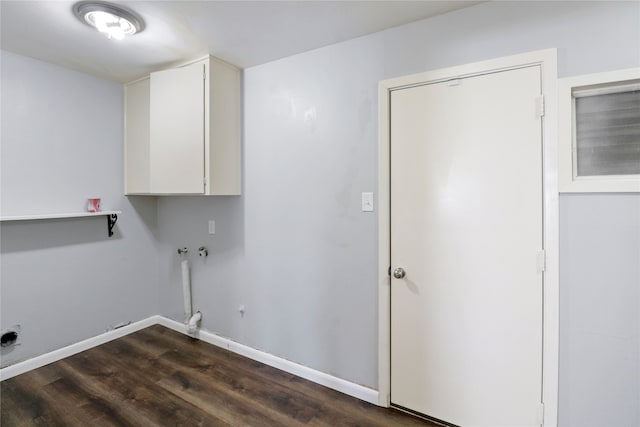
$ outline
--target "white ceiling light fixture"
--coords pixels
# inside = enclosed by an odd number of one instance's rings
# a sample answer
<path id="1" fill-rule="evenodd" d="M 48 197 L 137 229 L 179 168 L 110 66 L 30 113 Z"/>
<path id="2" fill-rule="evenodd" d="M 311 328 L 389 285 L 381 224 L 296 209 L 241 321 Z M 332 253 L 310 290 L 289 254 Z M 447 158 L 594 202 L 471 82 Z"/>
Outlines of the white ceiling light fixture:
<path id="1" fill-rule="evenodd" d="M 131 12 L 113 4 L 104 2 L 83 1 L 74 5 L 73 9 L 74 13 L 79 20 L 105 34 L 110 39 L 122 40 L 125 36 L 129 36 L 141 32 L 144 28 L 144 22 L 138 17 Z"/>

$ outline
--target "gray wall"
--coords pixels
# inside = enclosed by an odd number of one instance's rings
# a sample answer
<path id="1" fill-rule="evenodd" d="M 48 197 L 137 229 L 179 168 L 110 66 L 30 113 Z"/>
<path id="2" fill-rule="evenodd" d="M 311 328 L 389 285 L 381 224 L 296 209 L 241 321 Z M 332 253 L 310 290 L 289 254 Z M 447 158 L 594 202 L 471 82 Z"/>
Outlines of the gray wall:
<path id="1" fill-rule="evenodd" d="M 491 2 L 245 70 L 244 196 L 236 198 L 163 198 L 157 203 L 161 246 L 160 301 L 162 314 L 182 320 L 179 268 L 175 247 L 186 245 L 193 251 L 200 245 L 209 245 L 212 254 L 206 261 L 192 255 L 195 308 L 204 312 L 204 327 L 248 345 L 370 387 L 377 387 L 377 299 L 376 276 L 377 215 L 360 211 L 360 193 L 377 189 L 377 82 L 382 79 L 544 48 L 558 47 L 560 77 L 640 66 L 640 4 L 636 2 L 515 2 Z M 637 413 L 639 376 L 636 364 L 617 364 L 617 358 L 604 356 L 598 365 L 591 358 L 579 364 L 582 352 L 595 350 L 594 343 L 571 341 L 571 336 L 604 318 L 617 317 L 621 310 L 609 307 L 575 310 L 568 305 L 572 297 L 609 292 L 610 283 L 567 273 L 566 267 L 591 263 L 589 245 L 581 251 L 563 251 L 561 316 L 560 425 L 581 425 L 587 420 L 601 420 L 613 410 L 623 411 L 616 420 L 639 421 Z M 583 207 L 567 208 L 575 196 L 562 195 L 562 244 L 575 237 L 566 225 L 578 220 Z M 618 297 L 626 312 L 634 314 L 619 320 L 638 336 L 638 300 Z M 630 222 L 627 237 L 615 236 L 610 244 L 633 249 L 640 238 L 640 224 Z M 640 196 L 608 195 L 606 199 L 580 195 L 597 207 L 622 200 L 637 210 Z M 605 365 L 613 376 L 627 380 L 603 388 L 593 370 Z M 618 274 L 621 287 L 638 280 L 632 268 Z M 608 211 L 593 220 L 603 228 L 613 219 Z M 208 236 L 206 222 L 215 218 L 218 234 Z M 629 346 L 624 357 L 637 360 L 640 349 Z M 242 318 L 236 308 L 245 304 L 247 312 Z M 604 259 L 600 272 L 609 269 Z"/>
<path id="2" fill-rule="evenodd" d="M 104 219 L 2 223 L 0 327 L 22 324 L 22 345 L 2 359 L 3 366 L 97 334 L 122 321 L 136 320 L 158 313 L 182 320 L 182 305 L 177 247 L 188 246 L 192 263 L 194 306 L 204 312 L 204 328 L 251 346 L 367 386 L 376 387 L 377 353 L 377 214 L 360 212 L 360 193 L 377 189 L 377 83 L 382 79 L 538 49 L 558 47 L 560 77 L 640 65 L 640 3 L 534 2 L 492 2 L 248 69 L 245 73 L 244 192 L 243 197 L 170 197 L 160 198 L 122 197 L 122 88 L 112 83 L 8 53 L 2 53 L 2 170 L 1 205 L 3 215 L 83 209 L 86 196 L 101 195 L 107 208 L 123 209 L 115 237 L 107 240 Z M 560 425 L 639 425 L 638 264 L 640 195 L 561 195 L 561 324 Z M 211 249 L 208 259 L 198 258 L 195 252 L 203 244 Z M 216 219 L 217 234 L 207 235 L 207 220 Z M 244 318 L 236 311 L 241 304 L 247 306 Z"/>
<path id="3" fill-rule="evenodd" d="M 588 426 L 640 426 L 640 196 L 628 194 L 573 194 L 562 197 L 560 206 L 561 246 L 561 304 L 560 415 L 561 425 Z"/>
<path id="4" fill-rule="evenodd" d="M 87 75 L 6 52 L 1 52 L 2 113 L 1 118 L 1 211 L 3 216 L 46 213 L 84 211 L 87 196 L 102 197 L 105 209 L 122 210 L 115 235 L 109 240 L 105 217 L 98 218 L 16 222 L 3 222 L 1 226 L 0 289 L 0 330 L 19 324 L 22 331 L 18 347 L 1 353 L 2 367 L 99 334 L 122 322 L 141 320 L 158 312 L 157 283 L 158 259 L 157 246 L 151 232 L 156 215 L 155 199 L 142 199 L 130 202 L 123 195 L 123 86 Z"/>

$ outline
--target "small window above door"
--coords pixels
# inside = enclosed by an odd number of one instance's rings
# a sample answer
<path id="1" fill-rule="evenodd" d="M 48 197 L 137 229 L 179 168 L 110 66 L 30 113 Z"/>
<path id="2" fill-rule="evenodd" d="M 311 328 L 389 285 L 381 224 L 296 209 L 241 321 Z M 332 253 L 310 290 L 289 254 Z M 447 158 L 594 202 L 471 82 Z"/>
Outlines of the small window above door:
<path id="1" fill-rule="evenodd" d="M 561 192 L 640 192 L 640 68 L 624 70 L 561 79 L 559 85 L 559 187 Z"/>

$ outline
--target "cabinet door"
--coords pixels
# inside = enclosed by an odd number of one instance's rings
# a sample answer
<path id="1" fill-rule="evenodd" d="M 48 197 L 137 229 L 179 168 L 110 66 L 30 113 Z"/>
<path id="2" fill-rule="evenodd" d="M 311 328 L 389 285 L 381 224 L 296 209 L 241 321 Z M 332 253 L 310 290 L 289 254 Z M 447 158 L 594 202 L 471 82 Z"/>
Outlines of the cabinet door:
<path id="1" fill-rule="evenodd" d="M 125 86 L 125 194 L 150 194 L 149 153 L 149 78 Z"/>
<path id="2" fill-rule="evenodd" d="M 151 74 L 150 107 L 150 156 L 151 192 L 157 194 L 204 194 L 204 122 L 205 118 L 204 93 L 204 63 L 197 63 L 186 67 L 153 73 Z"/>

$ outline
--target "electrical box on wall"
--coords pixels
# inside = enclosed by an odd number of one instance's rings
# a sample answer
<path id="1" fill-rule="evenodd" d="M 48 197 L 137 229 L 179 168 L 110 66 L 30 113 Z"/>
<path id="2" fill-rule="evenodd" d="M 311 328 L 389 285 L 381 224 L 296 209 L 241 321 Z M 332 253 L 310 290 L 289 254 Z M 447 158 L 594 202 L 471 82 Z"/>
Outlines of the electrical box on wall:
<path id="1" fill-rule="evenodd" d="M 19 345 L 18 339 L 19 339 L 21 329 L 20 325 L 15 325 L 0 332 L 0 349 L 3 354 L 12 350 L 14 346 Z"/>

